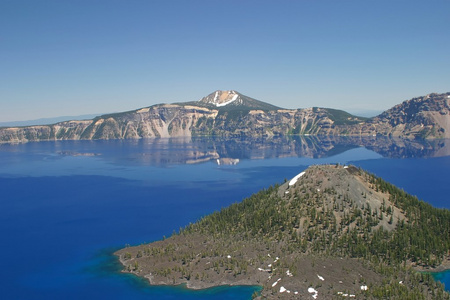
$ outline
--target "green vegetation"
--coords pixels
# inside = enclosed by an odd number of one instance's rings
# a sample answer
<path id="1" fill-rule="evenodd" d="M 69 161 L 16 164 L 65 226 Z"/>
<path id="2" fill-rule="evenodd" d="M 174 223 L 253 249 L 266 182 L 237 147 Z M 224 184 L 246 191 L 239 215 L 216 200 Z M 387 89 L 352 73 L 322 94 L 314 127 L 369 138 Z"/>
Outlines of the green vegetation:
<path id="1" fill-rule="evenodd" d="M 396 230 L 389 231 L 379 224 L 383 218 L 389 218 L 392 224 L 394 216 L 391 206 L 373 210 L 370 205 L 362 207 L 357 205 L 345 195 L 339 194 L 332 188 L 321 193 L 307 190 L 300 185 L 294 196 L 288 202 L 277 194 L 278 186 L 271 187 L 249 197 L 241 203 L 237 203 L 205 217 L 198 222 L 185 228 L 183 232 L 190 233 L 195 232 L 225 238 L 231 238 L 237 234 L 255 238 L 263 238 L 283 240 L 288 252 L 294 252 L 299 248 L 308 253 L 336 253 L 352 257 L 357 257 L 394 264 L 410 261 L 419 265 L 435 267 L 440 264 L 450 248 L 450 210 L 438 209 L 408 194 L 383 180 L 372 175 L 365 175 L 374 190 L 390 194 L 389 201 L 402 210 L 406 218 L 399 221 Z M 340 203 L 336 202 L 327 206 L 325 193 L 344 200 Z M 301 226 L 304 230 L 295 230 Z M 303 219 L 303 226 L 299 222 Z"/>
<path id="2" fill-rule="evenodd" d="M 366 121 L 369 118 L 355 116 L 351 114 L 341 110 L 334 109 L 328 108 L 324 108 L 327 112 L 328 117 L 332 120 L 333 120 L 335 125 L 351 125 Z M 318 108 L 313 108 L 316 109 Z"/>
<path id="3" fill-rule="evenodd" d="M 296 183 L 272 186 L 253 195 L 241 202 L 204 217 L 194 224 L 190 224 L 166 240 L 134 248 L 126 248 L 120 255 L 124 264 L 136 274 L 146 274 L 150 272 L 160 280 L 174 284 L 182 282 L 193 282 L 209 286 L 222 282 L 263 285 L 262 298 L 280 294 L 274 287 L 274 278 L 280 278 L 286 288 L 315 287 L 322 294 L 331 297 L 344 288 L 367 298 L 384 299 L 449 299 L 449 294 L 427 274 L 415 272 L 414 268 L 426 268 L 439 266 L 448 256 L 450 247 L 450 210 L 434 208 L 379 178 L 354 167 L 336 166 L 311 166 Z M 316 275 L 320 273 L 327 277 L 327 281 L 321 282 Z M 358 288 L 364 284 L 370 285 L 368 291 L 362 291 Z"/>

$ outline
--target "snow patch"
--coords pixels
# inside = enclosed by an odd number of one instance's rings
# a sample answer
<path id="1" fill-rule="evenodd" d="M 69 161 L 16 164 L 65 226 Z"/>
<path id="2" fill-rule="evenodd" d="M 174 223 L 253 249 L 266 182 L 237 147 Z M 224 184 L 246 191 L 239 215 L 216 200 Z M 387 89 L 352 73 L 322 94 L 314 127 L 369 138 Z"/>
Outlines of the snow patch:
<path id="1" fill-rule="evenodd" d="M 366 291 L 368 290 L 368 286 L 364 285 L 363 284 L 360 288 L 361 290 Z"/>
<path id="2" fill-rule="evenodd" d="M 226 102 L 222 103 L 215 103 L 216 107 L 222 107 L 227 105 L 233 102 L 238 99 L 239 95 L 237 94 L 235 94 L 232 98 L 232 99 Z M 214 102 L 216 102 L 215 100 Z"/>
<path id="3" fill-rule="evenodd" d="M 281 279 L 280 277 L 279 279 L 272 284 L 272 287 L 275 287 Z"/>
<path id="4" fill-rule="evenodd" d="M 286 290 L 287 292 L 286 288 L 285 288 L 282 286 L 281 286 L 279 291 L 280 293 L 284 293 Z"/>
<path id="5" fill-rule="evenodd" d="M 317 274 L 317 277 L 322 281 L 324 281 L 324 278 L 321 276 Z"/>
<path id="6" fill-rule="evenodd" d="M 349 294 L 341 292 L 338 292 L 337 295 L 341 295 L 343 297 L 348 297 L 353 298 L 357 296 L 353 294 L 351 294 L 349 296 Z"/>
<path id="7" fill-rule="evenodd" d="M 287 269 L 286 274 L 287 276 L 291 277 L 294 275 L 288 270 Z"/>
<path id="8" fill-rule="evenodd" d="M 313 295 L 311 296 L 315 299 L 317 299 L 318 295 L 318 291 L 313 288 L 314 287 L 309 287 L 308 290 L 309 293 Z"/>
<path id="9" fill-rule="evenodd" d="M 289 182 L 289 186 L 291 186 L 295 184 L 298 180 L 299 178 L 305 174 L 305 172 L 302 172 L 300 173 L 290 180 L 292 181 Z"/>

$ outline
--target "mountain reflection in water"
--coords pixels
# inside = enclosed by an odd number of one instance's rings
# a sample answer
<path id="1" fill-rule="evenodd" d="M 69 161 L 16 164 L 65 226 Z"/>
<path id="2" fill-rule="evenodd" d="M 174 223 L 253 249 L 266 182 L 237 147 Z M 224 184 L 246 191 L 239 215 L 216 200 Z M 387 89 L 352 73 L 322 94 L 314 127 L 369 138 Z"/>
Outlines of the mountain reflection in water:
<path id="1" fill-rule="evenodd" d="M 101 155 L 109 158 L 110 148 L 119 148 L 124 153 L 128 163 L 134 163 L 158 166 L 201 163 L 209 161 L 213 161 L 220 165 L 234 165 L 245 159 L 262 159 L 292 157 L 325 158 L 340 154 L 352 149 L 362 147 L 375 152 L 384 157 L 391 158 L 422 158 L 446 156 L 450 155 L 450 140 L 446 139 L 440 140 L 412 140 L 384 137 L 303 136 L 260 138 L 255 139 L 243 138 L 213 138 L 209 137 L 175 138 L 164 138 L 133 140 L 87 141 L 71 141 L 75 143 L 80 143 L 84 152 L 70 152 L 63 149 L 57 153 L 62 156 L 86 156 Z"/>

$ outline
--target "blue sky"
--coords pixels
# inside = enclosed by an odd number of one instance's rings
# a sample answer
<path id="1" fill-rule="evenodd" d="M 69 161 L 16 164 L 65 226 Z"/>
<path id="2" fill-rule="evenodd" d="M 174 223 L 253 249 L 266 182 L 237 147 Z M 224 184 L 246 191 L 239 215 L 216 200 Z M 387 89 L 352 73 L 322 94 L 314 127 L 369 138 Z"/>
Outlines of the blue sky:
<path id="1" fill-rule="evenodd" d="M 450 1 L 355 0 L 253 1 L 184 0 L 180 1 L 54 0 L 0 0 L 0 121 L 26 120 L 48 117 L 124 111 L 160 103 L 197 100 L 218 89 L 233 89 L 251 97 L 287 108 L 301 108 L 315 106 L 343 109 L 348 111 L 385 110 L 405 100 L 430 93 L 450 91 Z"/>

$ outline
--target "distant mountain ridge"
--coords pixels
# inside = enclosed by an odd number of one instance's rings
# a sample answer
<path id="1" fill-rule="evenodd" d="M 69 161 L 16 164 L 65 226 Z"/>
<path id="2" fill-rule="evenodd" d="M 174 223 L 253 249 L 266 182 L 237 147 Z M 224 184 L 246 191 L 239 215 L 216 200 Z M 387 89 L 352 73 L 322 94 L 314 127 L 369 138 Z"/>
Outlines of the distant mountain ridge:
<path id="1" fill-rule="evenodd" d="M 303 109 L 285 109 L 254 99 L 232 90 L 230 91 L 216 91 L 198 101 L 169 104 L 159 104 L 131 111 L 104 115 L 89 120 L 60 122 L 55 124 L 21 127 L 0 128 L 0 143 L 16 143 L 32 141 L 57 140 L 130 139 L 161 137 L 210 136 L 239 137 L 263 137 L 293 135 L 373 136 L 379 135 L 408 138 L 450 138 L 450 93 L 438 94 L 431 94 L 406 101 L 375 117 L 369 119 L 352 115 L 342 110 L 315 107 Z"/>
<path id="2" fill-rule="evenodd" d="M 86 114 L 88 115 L 69 116 L 65 116 L 49 118 L 44 118 L 32 120 L 20 121 L 0 122 L 0 127 L 19 127 L 24 126 L 45 125 L 61 122 L 73 120 L 81 120 L 92 119 L 98 116 L 98 114 Z"/>

